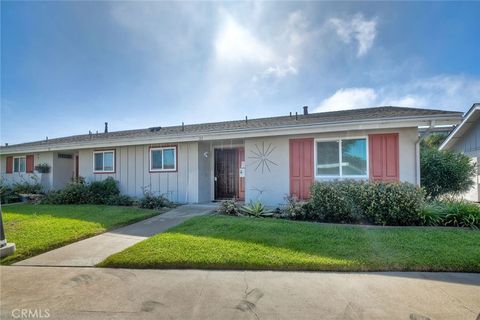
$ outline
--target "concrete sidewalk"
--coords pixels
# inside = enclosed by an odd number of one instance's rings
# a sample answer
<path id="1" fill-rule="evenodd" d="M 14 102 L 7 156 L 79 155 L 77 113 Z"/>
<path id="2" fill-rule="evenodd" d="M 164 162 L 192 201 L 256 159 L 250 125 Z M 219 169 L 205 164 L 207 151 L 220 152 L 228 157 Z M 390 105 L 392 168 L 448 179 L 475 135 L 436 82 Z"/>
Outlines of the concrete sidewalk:
<path id="1" fill-rule="evenodd" d="M 39 255 L 16 263 L 13 265 L 24 266 L 94 266 L 112 254 L 119 252 L 155 234 L 162 232 L 192 217 L 209 213 L 216 208 L 216 204 L 200 204 L 198 205 L 184 205 L 157 216 L 117 229 L 83 240 L 68 245 Z"/>
<path id="2" fill-rule="evenodd" d="M 480 274 L 444 273 L 346 273 L 302 272 L 209 271 L 191 270 L 139 270 L 92 268 L 40 267 L 11 267 L 0 267 L 1 285 L 0 301 L 1 319 L 13 319 L 25 310 L 49 315 L 49 319 L 214 319 L 371 319 L 432 320 L 453 319 L 476 320 L 480 312 Z"/>

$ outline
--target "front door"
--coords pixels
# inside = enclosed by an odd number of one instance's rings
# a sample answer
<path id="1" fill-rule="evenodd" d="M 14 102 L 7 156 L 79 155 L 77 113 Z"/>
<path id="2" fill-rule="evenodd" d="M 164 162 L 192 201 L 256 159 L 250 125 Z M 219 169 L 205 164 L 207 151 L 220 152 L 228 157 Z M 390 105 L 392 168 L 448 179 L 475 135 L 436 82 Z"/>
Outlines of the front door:
<path id="1" fill-rule="evenodd" d="M 237 190 L 238 186 L 237 179 L 237 149 L 215 149 L 214 166 L 215 172 L 215 199 L 219 200 L 222 199 L 234 199 L 237 195 Z"/>

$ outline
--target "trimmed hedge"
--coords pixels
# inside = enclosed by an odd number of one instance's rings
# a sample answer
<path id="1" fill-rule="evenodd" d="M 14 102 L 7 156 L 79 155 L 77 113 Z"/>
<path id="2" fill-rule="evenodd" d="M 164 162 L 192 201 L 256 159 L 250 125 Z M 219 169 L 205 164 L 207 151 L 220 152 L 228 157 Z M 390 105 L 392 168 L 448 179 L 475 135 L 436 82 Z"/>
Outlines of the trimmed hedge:
<path id="1" fill-rule="evenodd" d="M 367 223 L 381 225 L 418 225 L 422 222 L 419 214 L 424 204 L 425 194 L 424 190 L 409 183 L 401 182 L 397 182 L 391 183 L 381 182 L 347 181 L 336 181 L 332 182 L 317 182 L 311 187 L 310 211 L 307 215 L 307 219 L 325 222 L 348 223 Z"/>
<path id="2" fill-rule="evenodd" d="M 97 204 L 120 205 L 133 205 L 133 200 L 127 196 L 121 196 L 117 181 L 110 177 L 108 178 L 102 181 L 96 181 L 88 184 L 81 180 L 78 182 L 73 182 L 69 184 L 62 190 L 48 193 L 41 201 L 44 204 Z"/>

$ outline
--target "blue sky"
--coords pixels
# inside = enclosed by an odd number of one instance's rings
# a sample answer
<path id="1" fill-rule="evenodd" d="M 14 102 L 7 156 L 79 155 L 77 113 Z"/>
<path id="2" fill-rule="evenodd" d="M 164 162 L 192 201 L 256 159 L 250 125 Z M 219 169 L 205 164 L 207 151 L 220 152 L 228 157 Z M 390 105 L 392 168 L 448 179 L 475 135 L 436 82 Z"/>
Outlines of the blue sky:
<path id="1" fill-rule="evenodd" d="M 117 130 L 235 119 L 280 115 L 301 110 L 301 106 L 308 105 L 312 111 L 321 111 L 390 105 L 466 111 L 474 102 L 480 102 L 480 25 L 478 21 L 480 2 L 395 3 L 263 2 L 194 3 L 189 2 L 1 2 L 1 142 L 15 143 L 104 130 L 103 123 L 109 121 L 110 130 Z"/>

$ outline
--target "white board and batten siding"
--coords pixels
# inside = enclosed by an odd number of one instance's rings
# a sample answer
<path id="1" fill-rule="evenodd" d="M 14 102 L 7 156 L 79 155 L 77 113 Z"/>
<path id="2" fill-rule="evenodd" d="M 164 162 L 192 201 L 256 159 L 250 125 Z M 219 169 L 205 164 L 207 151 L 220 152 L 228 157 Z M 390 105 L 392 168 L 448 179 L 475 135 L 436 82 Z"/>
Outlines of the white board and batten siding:
<path id="1" fill-rule="evenodd" d="M 79 170 L 80 176 L 84 177 L 87 181 L 97 181 L 112 177 L 119 182 L 121 193 L 135 197 L 139 197 L 143 196 L 144 188 L 155 194 L 163 194 L 168 197 L 171 201 L 182 203 L 193 203 L 198 202 L 198 143 L 193 142 L 189 143 L 177 143 L 177 171 L 173 172 L 150 172 L 149 153 L 150 145 L 122 146 L 102 150 L 115 150 L 115 172 L 110 174 L 98 174 L 93 172 L 93 153 L 98 149 L 87 149 L 79 150 Z"/>
<path id="2" fill-rule="evenodd" d="M 471 126 L 467 132 L 456 141 L 453 147 L 454 151 L 463 153 L 470 157 L 472 163 L 474 163 L 477 167 L 477 174 L 472 178 L 473 182 L 473 185 L 471 189 L 460 196 L 463 198 L 471 201 L 480 202 L 480 122 L 477 121 L 474 125 Z"/>

